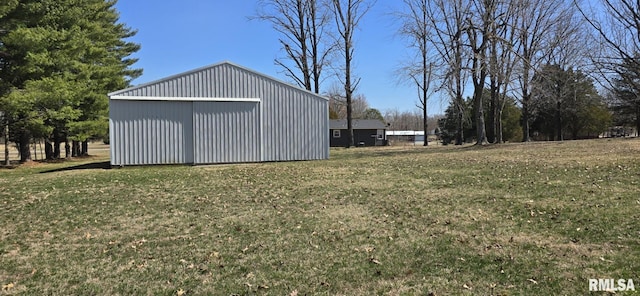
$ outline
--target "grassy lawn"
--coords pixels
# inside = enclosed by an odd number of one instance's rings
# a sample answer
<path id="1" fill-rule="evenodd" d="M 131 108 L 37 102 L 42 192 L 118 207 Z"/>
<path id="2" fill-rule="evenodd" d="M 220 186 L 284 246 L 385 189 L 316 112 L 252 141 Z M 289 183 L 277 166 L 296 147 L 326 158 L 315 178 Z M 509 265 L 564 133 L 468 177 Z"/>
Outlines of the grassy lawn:
<path id="1" fill-rule="evenodd" d="M 485 147 L 393 147 L 332 150 L 328 161 L 202 166 L 163 166 L 104 169 L 99 162 L 108 161 L 107 155 L 57 164 L 33 164 L 13 169 L 0 169 L 0 294 L 121 295 L 428 295 L 588 295 L 588 278 L 632 279 L 640 292 L 640 138 L 552 143 L 511 144 Z"/>

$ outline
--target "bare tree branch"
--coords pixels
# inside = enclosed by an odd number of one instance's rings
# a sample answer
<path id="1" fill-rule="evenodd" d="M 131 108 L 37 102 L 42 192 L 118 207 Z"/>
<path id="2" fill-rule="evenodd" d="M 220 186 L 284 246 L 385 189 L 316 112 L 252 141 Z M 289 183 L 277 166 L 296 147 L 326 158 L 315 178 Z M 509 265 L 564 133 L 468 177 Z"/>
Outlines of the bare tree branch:
<path id="1" fill-rule="evenodd" d="M 328 59 L 335 46 L 325 40 L 329 14 L 317 0 L 259 0 L 259 9 L 253 19 L 257 19 L 270 22 L 275 30 L 281 34 L 280 42 L 287 58 L 275 58 L 275 64 L 283 68 L 286 76 L 290 77 L 298 84 L 308 90 L 319 93 L 323 67 L 328 63 Z M 293 67 L 286 61 L 294 62 Z"/>
<path id="2" fill-rule="evenodd" d="M 433 82 L 433 58 L 430 49 L 433 45 L 431 36 L 434 30 L 431 26 L 428 8 L 428 0 L 403 0 L 404 6 L 407 12 L 398 12 L 396 17 L 402 22 L 401 27 L 398 33 L 407 39 L 410 47 L 414 50 L 418 60 L 402 68 L 403 76 L 408 76 L 416 87 L 418 92 L 418 102 L 417 107 L 422 111 L 423 129 L 424 133 L 428 135 L 428 115 L 427 104 L 430 94 L 430 89 Z M 427 146 L 429 142 L 425 140 L 423 145 Z"/>

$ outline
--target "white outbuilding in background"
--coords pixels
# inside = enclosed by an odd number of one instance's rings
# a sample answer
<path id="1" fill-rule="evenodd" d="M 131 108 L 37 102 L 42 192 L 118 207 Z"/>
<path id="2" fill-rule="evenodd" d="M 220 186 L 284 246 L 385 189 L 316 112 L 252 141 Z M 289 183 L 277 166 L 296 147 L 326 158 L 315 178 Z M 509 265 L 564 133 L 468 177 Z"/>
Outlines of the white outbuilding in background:
<path id="1" fill-rule="evenodd" d="M 325 159 L 329 158 L 328 115 L 328 99 L 321 96 L 229 62 L 223 62 L 109 94 L 110 112 L 110 138 L 111 164 L 115 166 L 159 164 L 201 164 L 306 160 Z"/>

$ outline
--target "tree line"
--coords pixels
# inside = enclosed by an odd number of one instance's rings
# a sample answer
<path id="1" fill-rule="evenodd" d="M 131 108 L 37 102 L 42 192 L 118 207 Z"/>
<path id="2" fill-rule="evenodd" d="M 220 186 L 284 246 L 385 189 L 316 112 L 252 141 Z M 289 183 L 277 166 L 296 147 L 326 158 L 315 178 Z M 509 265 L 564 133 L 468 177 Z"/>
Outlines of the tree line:
<path id="1" fill-rule="evenodd" d="M 142 70 L 131 68 L 137 59 L 129 57 L 140 49 L 139 45 L 126 40 L 137 33 L 118 21 L 119 16 L 115 8 L 116 0 L 5 0 L 0 5 L 0 108 L 3 130 L 2 135 L 5 139 L 16 143 L 22 162 L 31 160 L 30 142 L 34 139 L 44 139 L 46 159 L 86 155 L 88 151 L 88 141 L 92 139 L 103 139 L 108 137 L 108 92 L 127 87 L 131 80 L 142 75 Z M 60 145 L 64 146 L 64 156 Z"/>
<path id="2" fill-rule="evenodd" d="M 402 5 L 390 15 L 401 24 L 396 34 L 403 37 L 415 56 L 400 67 L 406 81 L 418 90 L 418 106 L 423 114 L 423 130 L 428 130 L 427 101 L 436 93 L 444 94 L 451 101 L 445 119 L 446 131 L 456 145 L 472 139 L 478 144 L 520 140 L 576 138 L 597 134 L 613 123 L 619 125 L 634 123 L 640 131 L 640 31 L 639 2 L 631 0 L 599 0 L 595 1 L 533 0 L 504 1 L 492 0 L 402 0 Z M 360 81 L 351 74 L 351 64 L 356 54 L 353 36 L 361 18 L 376 2 L 366 0 L 261 0 L 257 18 L 271 22 L 280 33 L 285 56 L 276 60 L 294 80 L 307 89 L 320 93 L 321 70 L 327 68 L 338 69 L 349 129 L 352 118 L 353 92 Z M 513 132 L 513 117 L 516 112 L 521 132 Z M 334 55 L 342 58 L 337 61 L 328 58 Z M 504 127 L 506 117 L 509 121 L 510 127 Z"/>
<path id="3" fill-rule="evenodd" d="M 640 19 L 638 2 L 630 0 L 565 1 L 561 0 L 402 0 L 402 5 L 390 15 L 401 23 L 397 32 L 416 56 L 400 67 L 406 81 L 418 90 L 418 106 L 422 113 L 422 128 L 428 132 L 427 102 L 436 92 L 451 99 L 446 116 L 453 142 L 459 145 L 471 137 L 477 144 L 505 142 L 505 112 L 514 105 L 520 110 L 521 141 L 530 141 L 532 136 L 550 139 L 576 138 L 595 133 L 611 121 L 617 125 L 634 124 L 640 131 Z M 0 4 L 0 133 L 5 139 L 17 143 L 21 162 L 31 160 L 29 145 L 33 139 L 44 139 L 46 159 L 61 158 L 64 144 L 64 158 L 88 153 L 87 140 L 106 137 L 108 130 L 108 92 L 125 87 L 143 71 L 131 67 L 137 60 L 131 57 L 141 46 L 126 40 L 136 32 L 119 22 L 114 0 L 6 0 Z M 334 93 L 336 102 L 343 104 L 351 140 L 349 146 L 353 146 L 352 120 L 358 99 L 357 89 L 360 79 L 352 73 L 352 65 L 357 56 L 355 40 L 362 19 L 376 2 L 371 0 L 258 0 L 259 8 L 254 18 L 270 22 L 281 35 L 280 42 L 284 56 L 276 59 L 286 75 L 306 89 L 318 93 L 328 72 L 335 74 L 340 85 Z M 380 111 L 370 108 L 368 116 L 380 116 Z M 614 111 L 612 119 L 607 117 L 608 111 Z"/>

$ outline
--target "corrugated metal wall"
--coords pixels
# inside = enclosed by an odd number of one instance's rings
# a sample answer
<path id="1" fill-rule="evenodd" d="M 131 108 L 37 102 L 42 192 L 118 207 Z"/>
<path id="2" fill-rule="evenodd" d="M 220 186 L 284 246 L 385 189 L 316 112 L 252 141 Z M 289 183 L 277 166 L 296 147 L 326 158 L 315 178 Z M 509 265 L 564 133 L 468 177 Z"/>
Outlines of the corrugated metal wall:
<path id="1" fill-rule="evenodd" d="M 249 133 L 246 137 L 251 138 L 256 133 L 260 135 L 258 160 L 252 160 L 256 157 L 253 144 L 249 143 L 246 151 L 236 152 L 222 150 L 238 147 L 222 141 L 214 143 L 214 136 L 210 136 L 206 139 L 196 137 L 195 163 L 209 163 L 246 161 L 275 161 L 327 159 L 329 155 L 328 118 L 328 103 L 326 99 L 230 63 L 224 63 L 199 69 L 144 85 L 112 93 L 110 96 L 177 97 L 192 98 L 261 98 L 257 118 L 253 111 L 246 110 L 230 117 L 220 119 L 237 133 Z M 195 121 L 196 127 L 204 129 L 207 124 L 219 124 L 214 117 L 222 116 L 226 113 L 212 107 L 200 113 Z M 203 105 L 196 104 L 194 111 L 198 112 L 201 106 L 209 106 L 205 101 Z M 253 126 L 255 121 L 243 122 L 249 118 L 258 120 L 258 127 Z M 246 141 L 245 135 L 238 135 L 237 141 Z M 231 112 L 235 112 L 237 107 L 224 106 Z M 216 147 L 214 153 L 206 147 Z M 128 149 L 125 147 L 114 147 L 111 149 Z M 228 104 L 240 104 L 235 101 Z M 118 154 L 127 154 L 125 150 Z"/>
<path id="2" fill-rule="evenodd" d="M 192 102 L 179 102 L 155 101 L 152 105 L 148 102 L 121 100 L 110 100 L 110 142 L 111 164 L 116 165 L 170 164 L 193 163 L 193 140 L 192 133 L 193 129 L 192 108 Z"/>
<path id="3" fill-rule="evenodd" d="M 194 160 L 195 164 L 245 162 L 255 162 L 260 161 L 260 126 L 259 104 L 254 102 L 194 102 Z"/>
<path id="4" fill-rule="evenodd" d="M 326 104 L 319 100 L 306 100 L 303 94 L 281 88 L 273 90 L 273 99 L 265 100 L 263 104 L 263 111 L 265 115 L 263 121 L 263 156 L 266 160 L 277 161 L 312 159 L 328 159 L 328 124 L 325 118 L 328 108 Z"/>

